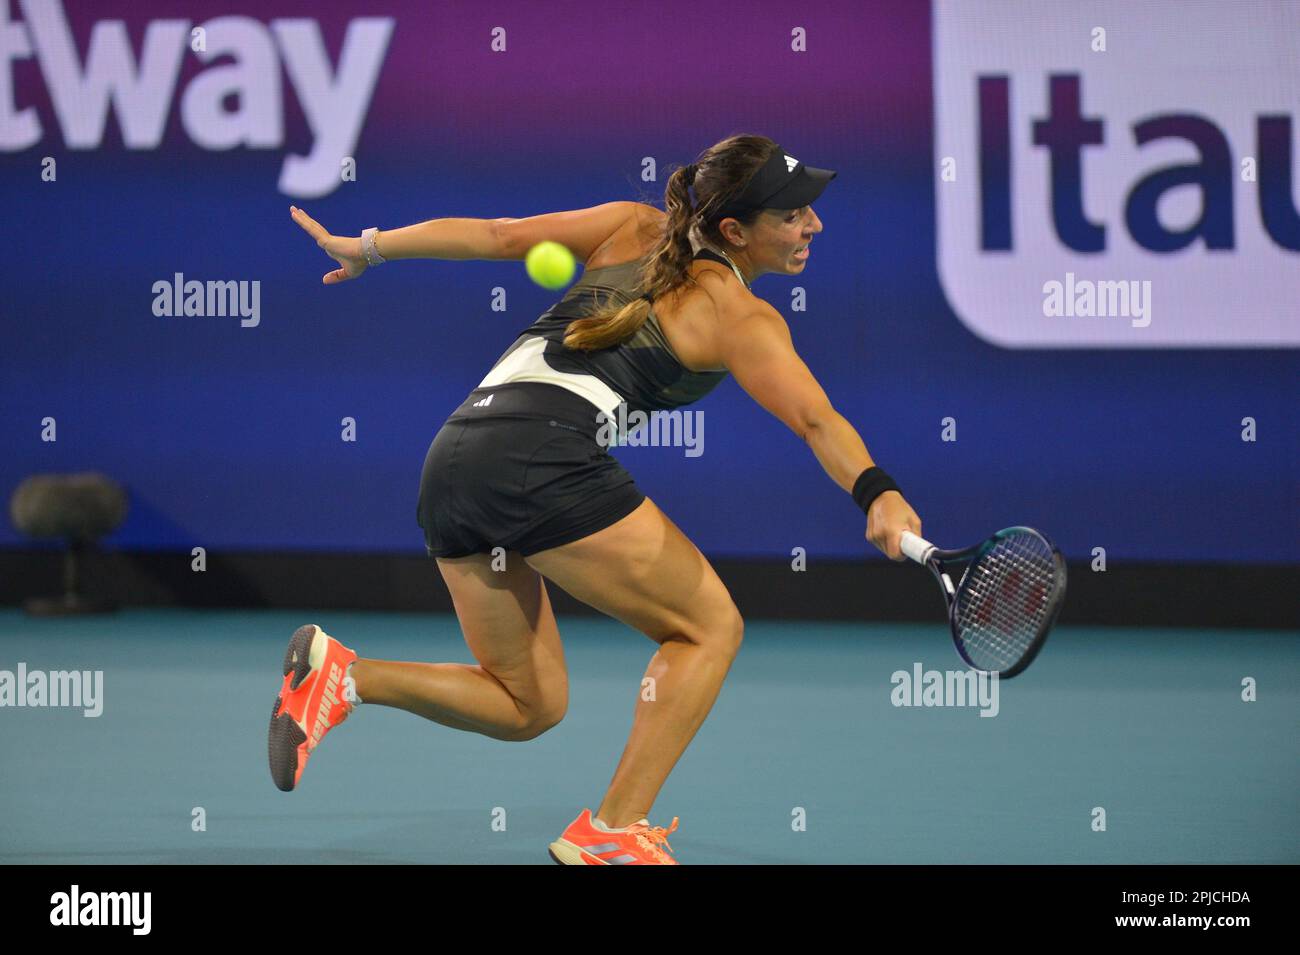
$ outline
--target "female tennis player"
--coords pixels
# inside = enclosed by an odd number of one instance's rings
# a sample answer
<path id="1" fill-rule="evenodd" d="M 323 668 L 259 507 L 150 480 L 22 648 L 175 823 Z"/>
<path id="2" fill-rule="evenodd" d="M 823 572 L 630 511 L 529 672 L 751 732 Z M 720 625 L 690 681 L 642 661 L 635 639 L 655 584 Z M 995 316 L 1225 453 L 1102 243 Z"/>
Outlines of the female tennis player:
<path id="1" fill-rule="evenodd" d="M 651 826 L 647 817 L 663 783 L 708 714 L 742 641 L 743 618 L 708 560 L 634 482 L 600 436 L 619 413 L 673 409 L 697 401 L 730 373 L 755 400 L 804 439 L 828 474 L 866 512 L 866 539 L 898 561 L 902 531 L 922 532 L 918 517 L 798 356 L 782 314 L 750 290 L 759 275 L 801 275 L 822 224 L 811 206 L 836 173 L 806 166 L 767 137 L 740 135 L 723 140 L 669 177 L 664 211 L 625 201 L 522 219 L 437 219 L 389 231 L 365 230 L 360 237 L 336 237 L 298 208 L 291 216 L 341 267 L 324 275 L 326 285 L 345 281 L 388 259 L 521 259 L 540 240 L 559 241 L 585 262 L 584 273 L 561 300 L 518 337 L 437 433 L 425 459 L 418 501 L 418 520 L 450 594 L 475 665 L 365 660 L 314 625 L 299 628 L 290 642 L 270 729 L 270 766 L 278 788 L 292 791 L 320 740 L 361 702 L 398 707 L 450 727 L 509 741 L 531 740 L 562 720 L 568 704 L 566 666 L 545 578 L 591 606 L 639 630 L 658 644 L 645 675 L 655 681 L 653 699 L 638 699 L 630 738 L 596 814 L 585 808 L 549 848 L 560 864 L 677 864 L 666 836 L 676 829 Z"/>

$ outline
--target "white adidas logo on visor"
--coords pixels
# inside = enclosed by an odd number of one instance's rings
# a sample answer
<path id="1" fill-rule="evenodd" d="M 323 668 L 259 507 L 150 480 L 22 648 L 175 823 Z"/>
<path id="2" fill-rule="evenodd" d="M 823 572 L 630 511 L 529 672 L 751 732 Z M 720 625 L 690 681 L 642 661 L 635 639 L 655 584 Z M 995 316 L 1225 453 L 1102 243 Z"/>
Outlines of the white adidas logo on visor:
<path id="1" fill-rule="evenodd" d="M 473 407 L 487 407 L 490 403 L 495 393 L 487 395 L 488 396 L 473 403 Z"/>
<path id="2" fill-rule="evenodd" d="M 788 172 L 792 172 L 794 168 L 798 165 L 798 160 L 788 154 L 783 154 L 786 162 Z"/>

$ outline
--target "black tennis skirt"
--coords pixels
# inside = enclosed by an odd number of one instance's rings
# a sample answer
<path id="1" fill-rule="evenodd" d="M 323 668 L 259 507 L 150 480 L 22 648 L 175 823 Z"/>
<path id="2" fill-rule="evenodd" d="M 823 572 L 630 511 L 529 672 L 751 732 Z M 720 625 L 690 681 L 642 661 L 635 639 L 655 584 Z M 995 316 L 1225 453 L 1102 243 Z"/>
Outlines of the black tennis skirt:
<path id="1" fill-rule="evenodd" d="M 645 498 L 623 465 L 598 442 L 597 408 L 591 402 L 559 386 L 540 382 L 518 382 L 473 390 L 434 437 L 424 462 L 416 514 L 430 556 L 451 558 L 490 552 L 497 546 L 527 555 L 583 538 L 614 523 L 633 512 Z"/>

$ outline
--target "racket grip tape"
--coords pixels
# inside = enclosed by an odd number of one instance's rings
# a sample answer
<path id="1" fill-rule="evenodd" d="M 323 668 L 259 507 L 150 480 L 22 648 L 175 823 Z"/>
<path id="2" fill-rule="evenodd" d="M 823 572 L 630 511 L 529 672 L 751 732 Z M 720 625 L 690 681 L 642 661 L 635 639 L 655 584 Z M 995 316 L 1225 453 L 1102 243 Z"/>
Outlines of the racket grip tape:
<path id="1" fill-rule="evenodd" d="M 905 556 L 918 563 L 924 564 L 929 551 L 933 550 L 933 544 L 909 531 L 903 531 L 900 540 L 900 548 Z"/>

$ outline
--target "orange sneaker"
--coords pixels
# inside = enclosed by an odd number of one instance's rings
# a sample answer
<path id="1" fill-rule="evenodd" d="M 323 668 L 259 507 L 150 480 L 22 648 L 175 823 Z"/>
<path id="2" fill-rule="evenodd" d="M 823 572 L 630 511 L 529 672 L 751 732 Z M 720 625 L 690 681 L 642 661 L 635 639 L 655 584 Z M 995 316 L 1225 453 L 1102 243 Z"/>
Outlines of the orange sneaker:
<path id="1" fill-rule="evenodd" d="M 666 837 L 677 828 L 678 818 L 674 818 L 669 828 L 651 827 L 645 819 L 620 830 L 606 830 L 596 827 L 589 809 L 584 809 L 574 822 L 570 824 L 558 840 L 549 845 L 549 854 L 556 863 L 566 865 L 681 864 L 670 855 L 671 848 Z"/>
<path id="2" fill-rule="evenodd" d="M 344 681 L 348 666 L 357 659 L 357 654 L 324 632 L 318 625 L 305 625 L 294 632 L 286 651 L 283 666 L 284 682 L 275 703 L 269 730 L 268 745 L 270 769 L 275 785 L 282 791 L 292 791 L 298 784 L 310 755 L 329 730 L 343 722 L 353 712 L 354 704 L 345 698 Z"/>

